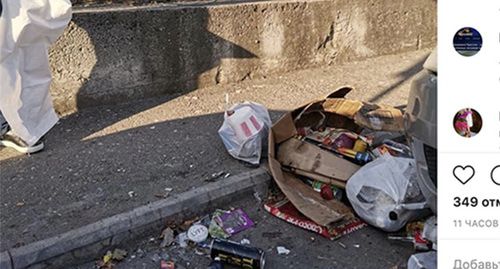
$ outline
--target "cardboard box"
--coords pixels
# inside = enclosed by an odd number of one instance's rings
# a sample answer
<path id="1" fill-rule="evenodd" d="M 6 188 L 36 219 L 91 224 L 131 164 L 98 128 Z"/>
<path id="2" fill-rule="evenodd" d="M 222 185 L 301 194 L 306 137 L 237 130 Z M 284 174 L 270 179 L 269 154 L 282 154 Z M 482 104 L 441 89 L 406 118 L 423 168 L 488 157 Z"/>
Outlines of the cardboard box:
<path id="1" fill-rule="evenodd" d="M 332 153 L 313 145 L 295 138 L 297 134 L 297 128 L 309 126 L 322 126 L 346 129 L 358 133 L 364 128 L 369 128 L 374 130 L 403 131 L 403 115 L 401 111 L 393 107 L 371 104 L 344 98 L 353 89 L 349 87 L 342 87 L 326 97 L 306 104 L 282 116 L 272 127 L 269 133 L 269 168 L 278 186 L 294 206 L 303 214 L 318 224 L 326 227 L 331 223 L 354 218 L 352 210 L 341 202 L 336 200 L 325 201 L 320 195 L 298 178 L 296 174 L 303 175 L 316 180 L 332 184 L 344 188 L 346 181 L 361 167 Z"/>

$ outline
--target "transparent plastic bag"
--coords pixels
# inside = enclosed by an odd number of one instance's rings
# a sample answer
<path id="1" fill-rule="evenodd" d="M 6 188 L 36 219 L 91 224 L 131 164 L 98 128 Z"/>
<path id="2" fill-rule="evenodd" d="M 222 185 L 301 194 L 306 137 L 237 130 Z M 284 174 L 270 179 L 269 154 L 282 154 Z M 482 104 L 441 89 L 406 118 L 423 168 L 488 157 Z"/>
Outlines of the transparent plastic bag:
<path id="1" fill-rule="evenodd" d="M 428 252 L 415 254 L 410 257 L 408 261 L 407 268 L 410 269 L 437 269 L 437 252 L 433 251 Z"/>
<path id="2" fill-rule="evenodd" d="M 255 165 L 259 165 L 262 149 L 262 142 L 267 139 L 267 135 L 271 124 L 271 120 L 267 109 L 261 104 L 250 102 L 245 102 L 234 105 L 224 113 L 224 121 L 218 132 L 229 154 L 235 158 Z"/>
<path id="3" fill-rule="evenodd" d="M 370 224 L 386 231 L 393 232 L 398 230 L 405 226 L 407 222 L 423 216 L 428 213 L 427 206 L 425 199 L 417 183 L 417 176 L 414 159 L 394 157 L 388 154 L 384 154 L 372 162 L 364 166 L 355 173 L 348 181 L 346 187 L 346 193 L 356 213 L 363 219 Z"/>

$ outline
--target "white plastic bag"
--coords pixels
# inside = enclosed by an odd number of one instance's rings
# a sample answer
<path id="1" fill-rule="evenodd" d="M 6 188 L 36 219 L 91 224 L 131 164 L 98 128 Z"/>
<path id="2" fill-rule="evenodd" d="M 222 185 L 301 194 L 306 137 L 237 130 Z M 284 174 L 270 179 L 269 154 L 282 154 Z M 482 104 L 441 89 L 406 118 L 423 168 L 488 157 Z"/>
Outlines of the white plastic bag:
<path id="1" fill-rule="evenodd" d="M 407 222 L 422 216 L 428 213 L 427 206 L 425 199 L 418 185 L 414 159 L 402 158 L 394 157 L 388 154 L 385 154 L 364 166 L 355 173 L 348 181 L 346 187 L 346 191 L 348 198 L 357 214 L 368 223 L 374 226 L 390 232 L 396 231 L 405 226 Z"/>
<path id="2" fill-rule="evenodd" d="M 410 257 L 408 261 L 407 268 L 410 269 L 437 269 L 437 252 L 433 251 L 428 252 L 415 254 Z"/>
<path id="3" fill-rule="evenodd" d="M 224 144 L 230 155 L 237 159 L 256 165 L 260 162 L 262 147 L 262 141 L 267 138 L 268 131 L 271 125 L 271 120 L 267 109 L 261 104 L 250 102 L 245 102 L 234 105 L 224 113 L 224 121 L 218 132 Z"/>

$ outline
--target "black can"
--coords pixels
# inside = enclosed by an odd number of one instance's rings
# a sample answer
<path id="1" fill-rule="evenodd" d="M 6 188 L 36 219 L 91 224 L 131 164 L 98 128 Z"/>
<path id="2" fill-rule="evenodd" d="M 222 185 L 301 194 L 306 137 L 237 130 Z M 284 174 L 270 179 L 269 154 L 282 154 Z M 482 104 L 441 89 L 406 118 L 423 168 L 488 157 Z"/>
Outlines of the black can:
<path id="1" fill-rule="evenodd" d="M 212 259 L 217 259 L 226 264 L 234 265 L 244 269 L 265 269 L 265 254 L 263 250 L 254 247 L 238 244 L 240 243 L 224 240 L 218 239 L 214 239 L 211 244 L 210 255 Z"/>

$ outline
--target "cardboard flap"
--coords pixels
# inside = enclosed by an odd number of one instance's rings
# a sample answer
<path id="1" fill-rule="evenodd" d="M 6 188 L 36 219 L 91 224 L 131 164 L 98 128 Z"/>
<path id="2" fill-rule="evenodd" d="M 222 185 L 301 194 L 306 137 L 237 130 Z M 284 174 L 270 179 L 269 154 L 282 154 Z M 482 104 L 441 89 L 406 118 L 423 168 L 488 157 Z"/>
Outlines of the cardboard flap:
<path id="1" fill-rule="evenodd" d="M 316 192 L 291 174 L 282 171 L 278 161 L 270 158 L 269 161 L 270 169 L 277 184 L 285 195 L 300 212 L 318 224 L 326 226 L 330 224 L 344 219 L 344 217 L 353 217 L 350 209 L 339 201 L 333 200 L 328 201 L 321 198 L 320 194 Z"/>
<path id="2" fill-rule="evenodd" d="M 341 115 L 347 117 L 351 119 L 354 119 L 358 111 L 363 107 L 363 103 L 359 101 L 352 100 L 346 99 L 327 99 L 323 104 L 323 108 L 325 111 Z"/>
<path id="3" fill-rule="evenodd" d="M 273 139 L 274 143 L 278 144 L 286 140 L 295 135 L 297 131 L 296 130 L 293 118 L 292 117 L 291 113 L 287 113 L 281 117 L 271 128 L 271 132 L 270 133 L 274 135 Z"/>
<path id="4" fill-rule="evenodd" d="M 345 85 L 347 86 L 343 86 L 337 89 L 333 92 L 326 96 L 325 99 L 332 98 L 344 98 L 347 94 L 353 90 L 354 90 L 353 87 L 349 86 Z"/>

